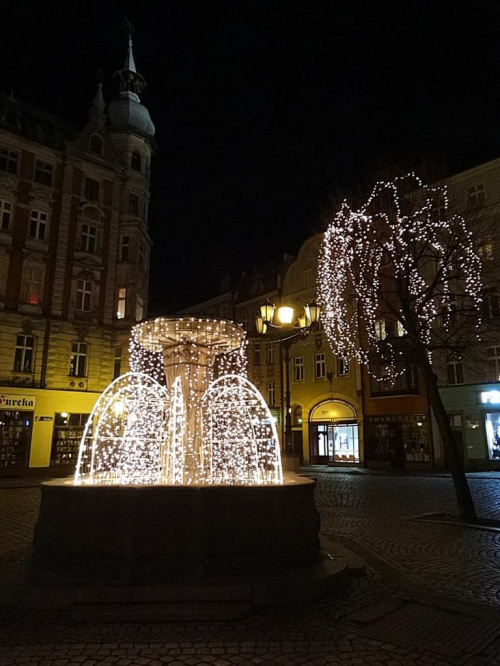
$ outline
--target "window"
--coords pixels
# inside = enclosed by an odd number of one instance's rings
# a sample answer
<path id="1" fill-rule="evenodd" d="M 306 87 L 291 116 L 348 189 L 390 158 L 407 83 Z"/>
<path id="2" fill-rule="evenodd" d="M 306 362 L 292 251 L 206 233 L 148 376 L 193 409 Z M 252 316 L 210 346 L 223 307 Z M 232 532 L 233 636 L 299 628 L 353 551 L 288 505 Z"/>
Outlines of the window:
<path id="1" fill-rule="evenodd" d="M 490 381 L 500 381 L 500 347 L 488 347 L 487 350 L 488 368 L 489 366 L 488 379 Z"/>
<path id="2" fill-rule="evenodd" d="M 298 426 L 302 425 L 303 421 L 302 412 L 302 406 L 298 405 L 294 408 L 293 413 L 293 417 L 292 421 L 294 426 Z"/>
<path id="3" fill-rule="evenodd" d="M 500 316 L 500 308 L 498 291 L 496 287 L 492 287 L 490 288 L 484 289 L 482 294 L 483 298 L 482 305 L 482 314 L 485 319 L 488 319 Z"/>
<path id="4" fill-rule="evenodd" d="M 32 372 L 33 366 L 34 338 L 32 335 L 17 334 L 16 339 L 16 344 L 14 362 L 14 372 Z"/>
<path id="5" fill-rule="evenodd" d="M 493 244 L 490 240 L 481 240 L 478 246 L 477 250 L 478 254 L 483 261 L 490 261 L 494 259 Z"/>
<path id="6" fill-rule="evenodd" d="M 386 324 L 385 319 L 379 319 L 375 321 L 375 334 L 378 340 L 384 340 L 386 337 Z"/>
<path id="7" fill-rule="evenodd" d="M 485 189 L 483 183 L 475 186 L 468 189 L 468 203 L 469 207 L 474 208 L 479 208 L 485 204 Z"/>
<path id="8" fill-rule="evenodd" d="M 450 353 L 446 357 L 447 375 L 447 383 L 450 385 L 458 385 L 464 383 L 464 375 L 463 366 L 460 358 L 454 354 Z"/>
<path id="9" fill-rule="evenodd" d="M 410 363 L 406 364 L 402 362 L 396 363 L 395 368 L 395 375 L 391 377 L 385 367 L 376 361 L 370 364 L 370 369 L 373 374 L 370 377 L 370 391 L 372 396 L 386 396 L 402 394 L 418 394 L 418 375 L 416 366 Z"/>
<path id="10" fill-rule="evenodd" d="M 34 179 L 35 182 L 50 186 L 52 185 L 52 179 L 53 167 L 52 165 L 39 160 L 36 161 Z"/>
<path id="11" fill-rule="evenodd" d="M 137 294 L 136 295 L 135 320 L 138 321 L 142 320 L 144 315 L 144 299 L 141 295 Z"/>
<path id="12" fill-rule="evenodd" d="M 42 269 L 37 268 L 28 269 L 26 285 L 26 303 L 35 306 L 40 304 L 42 287 Z"/>
<path id="13" fill-rule="evenodd" d="M 141 270 L 146 271 L 146 250 L 145 246 L 141 243 L 139 243 L 138 252 L 138 263 Z"/>
<path id="14" fill-rule="evenodd" d="M 260 344 L 254 344 L 253 351 L 253 364 L 256 365 L 260 365 L 261 363 L 261 348 Z"/>
<path id="15" fill-rule="evenodd" d="M 83 342 L 73 342 L 72 345 L 69 375 L 76 377 L 82 377 L 86 376 L 87 354 L 87 343 Z"/>
<path id="16" fill-rule="evenodd" d="M 48 217 L 46 213 L 40 211 L 32 210 L 30 220 L 30 237 L 39 240 L 46 240 L 48 220 Z"/>
<path id="17" fill-rule="evenodd" d="M 269 381 L 271 382 L 267 382 L 267 397 L 268 405 L 270 406 L 274 406 L 275 404 L 276 393 L 275 386 L 275 382 L 273 381 Z"/>
<path id="18" fill-rule="evenodd" d="M 124 319 L 126 312 L 126 298 L 127 292 L 126 288 L 122 287 L 123 288 L 119 288 L 118 293 L 117 316 L 118 319 Z"/>
<path id="19" fill-rule="evenodd" d="M 246 332 L 248 329 L 248 316 L 247 314 L 243 314 L 241 318 L 241 325 Z"/>
<path id="20" fill-rule="evenodd" d="M 130 243 L 130 237 L 128 236 L 122 236 L 121 238 L 120 255 L 120 260 L 123 261 L 128 261 L 129 257 Z"/>
<path id="21" fill-rule="evenodd" d="M 135 194 L 131 193 L 129 193 L 128 198 L 128 212 L 130 215 L 139 216 L 139 205 L 140 203 L 139 196 Z"/>
<path id="22" fill-rule="evenodd" d="M 103 145 L 101 137 L 95 134 L 90 136 L 89 143 L 89 151 L 93 153 L 98 155 L 102 155 L 102 151 Z"/>
<path id="23" fill-rule="evenodd" d="M 19 153 L 6 148 L 0 148 L 0 170 L 8 173 L 16 175 L 18 166 Z"/>
<path id="24" fill-rule="evenodd" d="M 0 227 L 2 231 L 8 231 L 10 227 L 11 216 L 12 210 L 12 205 L 10 202 L 2 201 L 0 199 Z"/>
<path id="25" fill-rule="evenodd" d="M 114 350 L 114 358 L 113 375 L 113 379 L 115 379 L 119 377 L 121 373 L 122 352 L 122 348 L 117 346 Z"/>
<path id="26" fill-rule="evenodd" d="M 314 285 L 314 278 L 313 271 L 312 269 L 308 269 L 303 271 L 302 278 L 302 288 L 305 289 L 309 289 L 313 287 Z"/>
<path id="27" fill-rule="evenodd" d="M 293 365 L 294 381 L 298 382 L 304 380 L 304 361 L 303 357 L 293 357 Z"/>
<path id="28" fill-rule="evenodd" d="M 268 342 L 266 347 L 266 361 L 267 365 L 274 365 L 274 345 L 272 342 Z"/>
<path id="29" fill-rule="evenodd" d="M 90 225 L 84 224 L 82 225 L 81 242 L 81 249 L 85 252 L 94 253 L 96 248 L 96 243 L 97 231 L 96 227 Z"/>
<path id="30" fill-rule="evenodd" d="M 446 219 L 447 215 L 446 202 L 443 196 L 439 196 L 439 198 L 433 203 L 431 211 L 431 218 L 433 222 L 438 222 Z"/>
<path id="31" fill-rule="evenodd" d="M 337 375 L 340 376 L 345 376 L 349 374 L 349 363 L 348 361 L 344 359 L 339 357 L 337 360 Z"/>
<path id="32" fill-rule="evenodd" d="M 139 152 L 137 151 L 133 151 L 131 155 L 131 169 L 135 170 L 136 171 L 141 172 L 141 156 Z"/>
<path id="33" fill-rule="evenodd" d="M 98 201 L 99 199 L 100 184 L 99 181 L 89 178 L 85 178 L 84 195 L 86 199 L 94 201 Z"/>
<path id="34" fill-rule="evenodd" d="M 326 376 L 326 369 L 325 352 L 315 353 L 315 379 L 324 379 Z"/>
<path id="35" fill-rule="evenodd" d="M 226 304 L 225 304 L 221 306 L 221 309 L 220 314 L 221 318 L 226 319 L 228 315 L 228 308 Z"/>
<path id="36" fill-rule="evenodd" d="M 77 280 L 76 301 L 76 310 L 87 312 L 91 312 L 92 288 L 92 282 L 88 280 L 80 279 Z"/>
<path id="37" fill-rule="evenodd" d="M 443 326 L 447 327 L 451 325 L 456 325 L 457 321 L 457 311 L 458 307 L 457 303 L 456 296 L 452 294 L 441 301 L 441 317 Z"/>

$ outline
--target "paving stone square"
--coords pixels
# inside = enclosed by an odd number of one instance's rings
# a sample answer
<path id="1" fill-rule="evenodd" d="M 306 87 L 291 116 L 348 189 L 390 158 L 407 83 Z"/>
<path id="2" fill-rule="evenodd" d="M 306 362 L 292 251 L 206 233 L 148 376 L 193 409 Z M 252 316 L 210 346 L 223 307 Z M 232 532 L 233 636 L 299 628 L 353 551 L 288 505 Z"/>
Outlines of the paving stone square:
<path id="1" fill-rule="evenodd" d="M 260 611 L 240 620 L 200 622 L 76 622 L 68 612 L 36 611 L 0 605 L 0 666 L 28 665 L 51 666 L 110 664 L 121 666 L 189 665 L 210 664 L 214 666 L 295 664 L 478 665 L 500 664 L 500 531 L 419 519 L 426 514 L 455 513 L 455 502 L 451 480 L 443 475 L 334 474 L 308 471 L 317 480 L 316 503 L 321 516 L 323 537 L 332 542 L 339 543 L 364 559 L 367 565 L 366 577 L 350 579 L 349 588 L 335 596 L 311 603 Z M 41 495 L 36 481 L 0 481 L 0 556 L 22 551 L 31 541 Z M 500 477 L 490 474 L 474 474 L 469 479 L 479 516 L 495 519 L 500 517 Z"/>

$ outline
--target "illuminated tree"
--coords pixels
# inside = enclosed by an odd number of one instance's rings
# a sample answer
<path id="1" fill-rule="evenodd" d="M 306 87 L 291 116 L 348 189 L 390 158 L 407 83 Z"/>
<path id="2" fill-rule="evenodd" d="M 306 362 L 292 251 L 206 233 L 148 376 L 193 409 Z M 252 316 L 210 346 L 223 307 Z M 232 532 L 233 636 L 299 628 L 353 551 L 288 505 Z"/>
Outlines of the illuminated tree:
<path id="1" fill-rule="evenodd" d="M 347 360 L 354 359 L 365 365 L 376 380 L 395 384 L 400 374 L 406 372 L 409 364 L 418 369 L 425 382 L 429 399 L 443 442 L 457 497 L 458 508 L 462 518 L 476 520 L 475 510 L 449 420 L 438 390 L 438 379 L 432 364 L 439 354 L 453 354 L 461 358 L 468 349 L 477 346 L 481 323 L 481 261 L 475 249 L 474 237 L 462 216 L 452 212 L 446 187 L 425 185 L 414 173 L 390 182 L 378 182 L 364 205 L 354 210 L 345 201 L 328 226 L 320 252 L 319 265 L 319 296 L 324 327 L 333 352 Z"/>

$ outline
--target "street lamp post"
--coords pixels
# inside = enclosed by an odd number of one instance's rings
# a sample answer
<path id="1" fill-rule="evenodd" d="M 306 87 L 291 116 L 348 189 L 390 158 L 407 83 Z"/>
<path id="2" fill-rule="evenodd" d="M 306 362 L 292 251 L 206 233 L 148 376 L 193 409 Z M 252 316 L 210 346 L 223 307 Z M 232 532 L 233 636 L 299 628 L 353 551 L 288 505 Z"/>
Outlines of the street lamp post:
<path id="1" fill-rule="evenodd" d="M 280 359 L 285 367 L 285 383 L 284 438 L 284 452 L 289 455 L 293 454 L 292 435 L 290 372 L 290 346 L 300 338 L 304 338 L 312 331 L 316 329 L 320 315 L 320 308 L 314 301 L 304 307 L 304 311 L 298 318 L 295 326 L 293 325 L 294 319 L 294 309 L 289 306 L 283 305 L 276 310 L 276 306 L 268 300 L 260 309 L 260 315 L 256 319 L 256 329 L 259 334 L 269 336 L 271 342 L 280 344 Z M 279 323 L 275 323 L 276 313 Z"/>

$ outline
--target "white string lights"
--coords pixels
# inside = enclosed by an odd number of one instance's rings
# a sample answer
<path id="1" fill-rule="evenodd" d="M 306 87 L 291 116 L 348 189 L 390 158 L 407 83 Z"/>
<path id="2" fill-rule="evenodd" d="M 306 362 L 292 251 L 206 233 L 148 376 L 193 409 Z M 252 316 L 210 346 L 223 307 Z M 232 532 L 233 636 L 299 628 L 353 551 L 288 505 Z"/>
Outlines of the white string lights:
<path id="1" fill-rule="evenodd" d="M 269 410 L 257 390 L 246 378 L 246 341 L 243 329 L 232 322 L 220 320 L 158 318 L 135 325 L 131 336 L 130 355 L 133 371 L 115 380 L 98 400 L 86 426 L 81 444 L 75 480 L 75 484 L 212 484 L 251 484 L 283 483 L 277 434 Z M 220 377 L 214 381 L 215 370 Z"/>
<path id="2" fill-rule="evenodd" d="M 453 318 L 451 314 L 459 300 L 463 311 L 473 312 L 476 333 L 480 326 L 481 280 L 481 262 L 474 250 L 471 233 L 462 217 L 450 211 L 447 188 L 429 187 L 413 173 L 389 182 L 380 182 L 376 184 L 367 202 L 357 210 L 353 210 L 345 200 L 328 227 L 319 254 L 318 292 L 323 324 L 333 352 L 343 358 L 368 365 L 370 354 L 375 350 L 381 363 L 382 376 L 377 376 L 372 367 L 369 371 L 378 379 L 393 382 L 400 373 L 404 351 L 395 338 L 406 336 L 407 341 L 419 342 L 431 355 L 433 336 L 439 326 L 449 329 Z"/>

